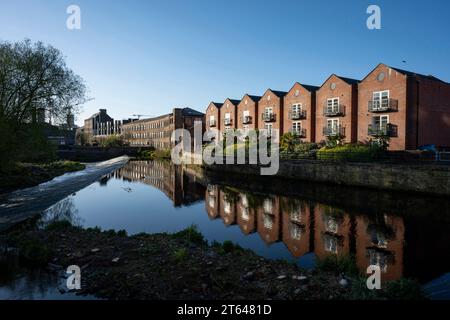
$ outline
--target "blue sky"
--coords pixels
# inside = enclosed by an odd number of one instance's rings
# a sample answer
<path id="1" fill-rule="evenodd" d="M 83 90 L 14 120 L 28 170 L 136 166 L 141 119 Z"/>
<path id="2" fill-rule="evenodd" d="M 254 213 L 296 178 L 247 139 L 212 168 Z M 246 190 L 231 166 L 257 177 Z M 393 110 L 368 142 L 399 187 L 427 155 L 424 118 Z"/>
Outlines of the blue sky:
<path id="1" fill-rule="evenodd" d="M 450 0 L 418 1 L 348 0 L 344 1 L 190 0 L 141 0 L 114 1 L 102 0 L 0 0 L 0 40 L 16 41 L 28 38 L 34 41 L 40 40 L 59 48 L 67 58 L 68 65 L 85 80 L 95 101 L 87 103 L 77 120 L 79 122 L 100 108 L 107 108 L 110 115 L 117 119 L 130 117 L 134 114 L 157 115 L 168 112 L 174 107 L 190 107 L 203 111 L 211 100 L 221 102 L 228 98 L 240 98 L 246 93 L 261 95 L 266 89 L 287 90 L 297 81 L 320 86 L 330 74 L 335 73 L 348 77 L 361 78 L 380 62 L 413 71 L 437 76 L 450 82 L 450 43 L 448 34 L 450 30 Z M 382 30 L 369 30 L 366 26 L 366 9 L 371 4 L 380 5 L 382 12 Z M 71 4 L 80 5 L 82 30 L 70 31 L 66 28 L 66 8 Z"/>

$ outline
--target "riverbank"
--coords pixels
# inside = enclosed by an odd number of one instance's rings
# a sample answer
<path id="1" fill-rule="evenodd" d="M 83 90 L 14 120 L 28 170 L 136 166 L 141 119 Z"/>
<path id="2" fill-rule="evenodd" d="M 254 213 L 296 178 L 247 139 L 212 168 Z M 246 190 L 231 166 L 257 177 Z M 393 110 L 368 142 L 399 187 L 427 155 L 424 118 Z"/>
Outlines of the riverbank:
<path id="1" fill-rule="evenodd" d="M 11 192 L 15 190 L 22 189 L 35 186 L 47 181 L 51 180 L 58 176 L 62 175 L 66 173 L 83 170 L 87 167 L 80 162 L 70 161 L 57 161 L 52 163 L 42 164 L 19 163 L 7 172 L 0 172 L 0 194 Z"/>
<path id="2" fill-rule="evenodd" d="M 6 235 L 9 245 L 16 247 L 19 255 L 19 261 L 30 266 L 45 266 L 54 272 L 62 273 L 68 265 L 77 265 L 81 267 L 82 287 L 77 295 L 94 295 L 99 298 L 118 300 L 139 299 L 147 300 L 152 299 L 224 299 L 228 300 L 255 299 L 273 299 L 277 300 L 296 299 L 300 300 L 331 299 L 415 299 L 421 297 L 419 288 L 415 283 L 403 280 L 385 284 L 383 290 L 377 291 L 368 290 L 365 286 L 365 278 L 357 274 L 348 259 L 323 261 L 316 271 L 306 271 L 291 263 L 264 259 L 229 242 L 208 244 L 194 226 L 175 234 L 140 234 L 129 237 L 125 232 L 101 231 L 97 228 L 87 229 L 72 226 L 66 222 L 56 222 L 39 229 L 27 227 L 17 228 Z M 345 272 L 345 281 L 341 278 Z"/>
<path id="3" fill-rule="evenodd" d="M 375 163 L 308 160 L 282 160 L 279 164 L 278 173 L 272 176 L 264 176 L 269 182 L 271 178 L 278 178 L 311 182 L 316 182 L 342 186 L 359 187 L 381 190 L 394 191 L 442 196 L 450 196 L 450 165 L 395 163 Z M 261 165 L 214 164 L 212 165 L 203 165 L 204 170 L 229 174 L 233 174 L 252 177 L 261 176 Z"/>

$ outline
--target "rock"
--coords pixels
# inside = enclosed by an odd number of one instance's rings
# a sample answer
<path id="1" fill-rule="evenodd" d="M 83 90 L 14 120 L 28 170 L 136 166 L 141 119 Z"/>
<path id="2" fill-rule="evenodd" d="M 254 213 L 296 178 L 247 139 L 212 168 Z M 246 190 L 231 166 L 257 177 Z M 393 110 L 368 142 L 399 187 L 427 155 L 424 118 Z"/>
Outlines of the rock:
<path id="1" fill-rule="evenodd" d="M 287 276 L 285 275 L 281 275 L 277 277 L 277 280 L 283 280 L 287 278 Z"/>
<path id="2" fill-rule="evenodd" d="M 304 276 L 293 275 L 292 278 L 294 280 L 301 281 L 299 282 L 304 283 L 308 282 L 308 277 Z"/>
<path id="3" fill-rule="evenodd" d="M 117 258 L 112 259 L 112 262 L 115 263 L 119 262 L 120 258 L 117 257 Z"/>
<path id="4" fill-rule="evenodd" d="M 93 253 L 95 253 L 100 251 L 100 249 L 99 248 L 95 248 L 90 251 Z"/>
<path id="5" fill-rule="evenodd" d="M 212 265 L 214 263 L 212 261 L 208 261 L 207 264 L 208 265 Z"/>

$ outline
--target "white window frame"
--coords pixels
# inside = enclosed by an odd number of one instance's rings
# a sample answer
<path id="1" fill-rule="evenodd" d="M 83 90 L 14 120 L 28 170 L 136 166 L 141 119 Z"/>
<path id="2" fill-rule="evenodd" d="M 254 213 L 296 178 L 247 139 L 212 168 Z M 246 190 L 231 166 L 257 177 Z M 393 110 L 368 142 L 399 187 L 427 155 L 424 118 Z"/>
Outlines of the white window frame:
<path id="1" fill-rule="evenodd" d="M 273 124 L 271 123 L 265 123 L 264 127 L 267 132 L 267 134 L 269 137 L 272 136 L 273 128 Z"/>
<path id="2" fill-rule="evenodd" d="M 330 112 L 338 112 L 339 110 L 340 98 L 338 97 L 333 97 L 335 98 L 331 98 L 327 99 L 327 111 Z"/>
<path id="3" fill-rule="evenodd" d="M 385 124 L 387 128 L 387 126 L 390 122 L 389 121 L 389 115 L 377 115 L 372 117 L 372 123 L 375 128 L 376 123 L 375 119 L 377 118 L 379 119 L 379 123 L 377 125 L 377 129 L 382 130 L 383 128 L 383 123 L 382 119 L 386 119 L 386 120 Z"/>
<path id="4" fill-rule="evenodd" d="M 339 119 L 333 118 L 329 118 L 325 121 L 327 121 L 327 128 L 331 129 L 333 134 L 337 134 L 339 133 L 338 131 L 340 123 Z M 331 126 L 329 125 L 331 122 Z"/>
<path id="5" fill-rule="evenodd" d="M 386 109 L 388 106 L 390 95 L 390 90 L 383 90 L 379 91 L 374 91 L 373 94 L 373 103 L 375 104 L 374 108 L 375 110 L 380 109 Z M 384 96 L 382 95 L 385 94 Z"/>
<path id="6" fill-rule="evenodd" d="M 293 133 L 297 133 L 297 134 L 301 133 L 302 129 L 302 122 L 300 121 L 294 121 L 292 124 L 292 131 Z"/>
<path id="7" fill-rule="evenodd" d="M 291 110 L 293 114 L 296 113 L 300 113 L 303 109 L 303 107 L 302 103 L 294 103 L 296 104 L 292 104 L 291 109 Z"/>

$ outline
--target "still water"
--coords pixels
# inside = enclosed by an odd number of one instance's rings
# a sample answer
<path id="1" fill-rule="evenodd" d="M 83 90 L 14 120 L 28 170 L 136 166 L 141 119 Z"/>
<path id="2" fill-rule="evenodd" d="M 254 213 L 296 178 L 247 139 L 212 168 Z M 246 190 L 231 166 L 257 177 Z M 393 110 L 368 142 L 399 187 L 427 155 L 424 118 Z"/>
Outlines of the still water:
<path id="1" fill-rule="evenodd" d="M 267 258 L 284 259 L 297 262 L 303 268 L 313 268 L 316 260 L 334 254 L 339 256 L 354 255 L 359 268 L 364 272 L 369 265 L 380 265 L 383 281 L 395 280 L 403 277 L 414 278 L 438 291 L 436 298 L 450 298 L 450 232 L 450 201 L 442 198 L 428 198 L 380 192 L 340 188 L 328 186 L 286 181 L 250 181 L 228 176 L 200 178 L 182 168 L 173 166 L 169 162 L 147 161 L 133 161 L 106 177 L 49 208 L 43 215 L 42 220 L 67 219 L 74 224 L 86 227 L 99 227 L 103 229 L 127 230 L 128 234 L 164 232 L 175 232 L 195 224 L 208 241 L 223 241 L 230 240 Z"/>

